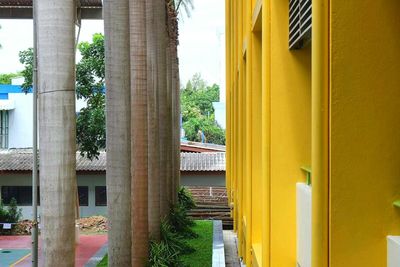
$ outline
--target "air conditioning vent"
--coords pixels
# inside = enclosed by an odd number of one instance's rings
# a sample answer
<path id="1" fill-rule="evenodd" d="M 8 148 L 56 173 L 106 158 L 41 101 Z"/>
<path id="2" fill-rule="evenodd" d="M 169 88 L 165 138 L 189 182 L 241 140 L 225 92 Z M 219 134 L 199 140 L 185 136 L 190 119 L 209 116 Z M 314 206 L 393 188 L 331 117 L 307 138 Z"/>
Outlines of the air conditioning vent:
<path id="1" fill-rule="evenodd" d="M 311 37 L 312 15 L 312 0 L 289 0 L 289 49 L 300 49 L 310 43 Z"/>

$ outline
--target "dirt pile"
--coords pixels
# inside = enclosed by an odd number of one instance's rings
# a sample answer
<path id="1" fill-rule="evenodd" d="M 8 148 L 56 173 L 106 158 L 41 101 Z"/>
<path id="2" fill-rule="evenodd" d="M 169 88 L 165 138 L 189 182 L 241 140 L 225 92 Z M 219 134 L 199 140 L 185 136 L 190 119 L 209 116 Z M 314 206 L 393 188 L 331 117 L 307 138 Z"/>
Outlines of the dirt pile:
<path id="1" fill-rule="evenodd" d="M 31 235 L 32 223 L 32 221 L 30 220 L 23 220 L 14 225 L 14 226 L 12 230 L 12 234 L 15 235 Z"/>
<path id="2" fill-rule="evenodd" d="M 91 216 L 93 217 L 82 218 L 77 221 L 77 223 L 81 232 L 106 232 L 108 226 L 107 222 L 107 218 L 106 218 L 102 216 Z"/>

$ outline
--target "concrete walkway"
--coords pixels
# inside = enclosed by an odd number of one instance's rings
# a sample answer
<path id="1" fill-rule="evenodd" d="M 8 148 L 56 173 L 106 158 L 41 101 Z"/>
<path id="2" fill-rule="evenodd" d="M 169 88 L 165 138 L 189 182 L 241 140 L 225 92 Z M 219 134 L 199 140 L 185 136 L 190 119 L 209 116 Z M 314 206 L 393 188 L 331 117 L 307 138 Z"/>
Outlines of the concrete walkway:
<path id="1" fill-rule="evenodd" d="M 240 267 L 240 262 L 238 256 L 237 243 L 237 239 L 236 235 L 233 231 L 229 230 L 224 230 L 223 233 L 224 244 L 225 250 L 225 259 L 226 267 Z"/>

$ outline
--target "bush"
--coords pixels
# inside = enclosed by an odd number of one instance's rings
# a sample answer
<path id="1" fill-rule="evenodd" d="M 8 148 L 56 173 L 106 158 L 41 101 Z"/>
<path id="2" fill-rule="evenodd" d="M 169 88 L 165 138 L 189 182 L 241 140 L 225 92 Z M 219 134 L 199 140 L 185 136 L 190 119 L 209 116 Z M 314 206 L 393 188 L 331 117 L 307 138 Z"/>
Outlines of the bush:
<path id="1" fill-rule="evenodd" d="M 22 217 L 22 209 L 18 209 L 17 202 L 15 198 L 12 198 L 9 205 L 7 210 L 8 216 L 8 221 L 5 222 L 11 223 L 15 223 L 19 222 Z"/>
<path id="2" fill-rule="evenodd" d="M 22 214 L 22 209 L 18 209 L 17 202 L 15 198 L 12 198 L 8 207 L 6 209 L 2 201 L 0 201 L 0 222 L 11 223 L 16 223 L 21 220 Z"/>
<path id="3" fill-rule="evenodd" d="M 174 232 L 171 226 L 167 221 L 163 221 L 161 224 L 160 234 L 161 238 L 161 241 L 164 242 L 173 253 L 184 254 L 189 254 L 194 252 L 195 250 L 191 247 L 183 240 L 181 235 L 178 233 Z"/>
<path id="4" fill-rule="evenodd" d="M 194 221 L 188 217 L 186 209 L 180 205 L 176 205 L 171 208 L 170 213 L 168 216 L 168 220 L 171 226 L 173 232 L 177 233 L 183 237 L 186 238 L 196 238 L 197 236 L 195 232 L 190 228 L 194 225 Z"/>
<path id="5" fill-rule="evenodd" d="M 192 195 L 185 187 L 181 187 L 179 191 L 178 192 L 178 202 L 180 206 L 181 206 L 188 211 L 196 207 L 196 205 Z"/>
<path id="6" fill-rule="evenodd" d="M 151 243 L 150 241 L 149 262 L 149 266 L 156 267 L 182 267 L 184 266 L 180 259 L 179 258 L 179 253 L 172 250 L 170 248 L 166 243 L 162 242 L 157 243 L 157 242 L 152 241 Z"/>
<path id="7" fill-rule="evenodd" d="M 158 267 L 183 267 L 186 265 L 180 260 L 180 256 L 192 253 L 195 251 L 183 238 L 192 238 L 197 237 L 197 234 L 190 228 L 195 225 L 194 221 L 189 218 L 187 214 L 188 209 L 195 206 L 191 195 L 185 188 L 180 188 L 178 195 L 178 204 L 171 207 L 170 212 L 165 221 L 162 221 L 160 228 L 160 242 L 151 241 L 149 249 L 149 266 Z"/>

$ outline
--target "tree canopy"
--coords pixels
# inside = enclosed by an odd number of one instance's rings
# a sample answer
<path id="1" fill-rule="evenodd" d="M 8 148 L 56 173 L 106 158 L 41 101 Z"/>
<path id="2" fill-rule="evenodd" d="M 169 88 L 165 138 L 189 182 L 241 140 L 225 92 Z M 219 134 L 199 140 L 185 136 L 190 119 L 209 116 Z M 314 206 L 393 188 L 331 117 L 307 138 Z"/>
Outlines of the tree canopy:
<path id="1" fill-rule="evenodd" d="M 215 84 L 209 87 L 199 74 L 195 74 L 192 78 L 181 91 L 181 107 L 183 126 L 187 138 L 191 141 L 201 141 L 201 136 L 199 136 L 198 131 L 201 130 L 204 134 L 208 143 L 211 143 L 225 145 L 225 131 L 219 126 L 215 120 L 215 111 L 213 107 L 213 102 L 219 102 L 219 86 Z"/>
<path id="2" fill-rule="evenodd" d="M 7 73 L 3 74 L 0 74 L 0 84 L 10 85 L 12 83 L 12 79 L 18 77 L 22 76 L 22 74 L 20 73 Z"/>
<path id="3" fill-rule="evenodd" d="M 81 109 L 77 116 L 77 145 L 82 155 L 90 159 L 96 158 L 99 154 L 100 150 L 105 148 L 106 133 L 105 126 L 105 104 L 104 85 L 105 73 L 104 50 L 104 36 L 101 34 L 94 34 L 91 43 L 87 42 L 83 42 L 77 45 L 82 58 L 76 66 L 76 94 L 78 99 L 84 99 L 88 105 Z M 20 61 L 25 67 L 22 73 L 25 79 L 22 89 L 25 93 L 32 88 L 33 50 L 34 49 L 30 48 L 19 53 Z"/>

